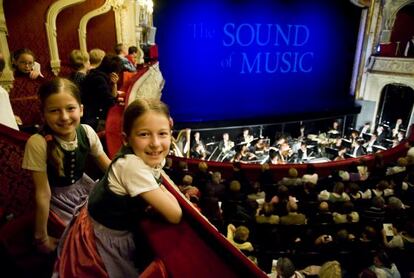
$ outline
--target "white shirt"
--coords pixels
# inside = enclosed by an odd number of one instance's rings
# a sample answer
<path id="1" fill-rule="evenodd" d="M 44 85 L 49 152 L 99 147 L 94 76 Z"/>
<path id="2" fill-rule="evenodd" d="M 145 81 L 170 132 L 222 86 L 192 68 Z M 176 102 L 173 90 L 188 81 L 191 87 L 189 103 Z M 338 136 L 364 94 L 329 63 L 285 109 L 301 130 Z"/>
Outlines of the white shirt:
<path id="1" fill-rule="evenodd" d="M 158 168 L 154 168 L 147 165 L 141 158 L 134 154 L 128 154 L 121 158 L 120 158 L 113 163 L 109 172 L 108 177 L 109 186 L 110 190 L 119 195 L 129 195 L 133 197 L 145 192 L 147 192 L 159 188 L 159 185 L 156 179 L 160 178 L 164 161 Z"/>
<path id="2" fill-rule="evenodd" d="M 28 140 L 26 144 L 25 151 L 23 159 L 22 168 L 34 171 L 47 172 L 47 144 L 45 139 L 42 135 L 38 134 L 33 134 Z M 90 148 L 90 154 L 95 157 L 97 157 L 104 153 L 102 145 L 95 131 L 88 125 L 82 124 L 89 140 Z M 74 141 L 65 143 L 69 145 L 77 144 L 77 137 Z M 58 139 L 58 142 L 62 142 L 62 141 Z M 61 148 L 65 148 L 64 144 Z"/>
<path id="3" fill-rule="evenodd" d="M 0 85 L 0 123 L 14 129 L 19 130 L 18 126 L 15 119 L 10 102 L 9 95 L 7 91 L 2 87 Z"/>

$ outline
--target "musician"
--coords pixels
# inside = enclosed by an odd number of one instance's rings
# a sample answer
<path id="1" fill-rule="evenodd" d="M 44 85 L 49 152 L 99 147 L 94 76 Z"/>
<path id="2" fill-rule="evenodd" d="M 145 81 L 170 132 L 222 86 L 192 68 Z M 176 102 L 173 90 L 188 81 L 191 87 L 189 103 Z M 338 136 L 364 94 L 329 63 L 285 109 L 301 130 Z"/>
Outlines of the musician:
<path id="1" fill-rule="evenodd" d="M 359 134 L 360 133 L 356 130 L 352 130 L 350 134 L 349 139 L 351 140 L 351 144 L 360 139 Z"/>
<path id="2" fill-rule="evenodd" d="M 274 147 L 270 147 L 269 154 L 269 158 L 267 162 L 269 164 L 282 164 L 284 163 L 281 158 L 279 151 L 279 150 Z"/>
<path id="3" fill-rule="evenodd" d="M 306 139 L 305 126 L 306 125 L 301 124 L 299 130 L 299 136 L 296 138 L 300 141 L 302 141 Z"/>
<path id="4" fill-rule="evenodd" d="M 340 124 L 338 120 L 335 120 L 332 124 L 332 126 L 328 131 L 327 133 L 329 137 L 336 137 L 334 136 L 339 135 L 341 134 L 340 129 Z"/>
<path id="5" fill-rule="evenodd" d="M 302 163 L 307 161 L 309 157 L 308 155 L 308 151 L 307 144 L 304 142 L 302 142 L 299 149 L 298 148 L 297 155 L 297 161 L 298 163 Z"/>
<path id="6" fill-rule="evenodd" d="M 352 151 L 352 156 L 354 157 L 358 157 L 366 154 L 366 151 L 363 146 L 364 141 L 360 139 L 360 140 L 355 141 L 352 146 L 353 146 Z"/>
<path id="7" fill-rule="evenodd" d="M 368 153 L 372 153 L 374 152 L 373 147 L 374 145 L 378 145 L 377 136 L 377 135 L 375 132 L 373 135 L 372 133 L 370 140 L 363 145 Z"/>
<path id="8" fill-rule="evenodd" d="M 258 157 L 252 152 L 251 152 L 249 147 L 245 144 L 240 146 L 240 152 L 239 150 L 240 156 L 240 161 L 250 161 L 255 159 Z"/>
<path id="9" fill-rule="evenodd" d="M 263 155 L 263 154 L 268 152 L 269 148 L 269 139 L 260 138 L 256 143 L 254 146 L 254 153 L 257 155 Z"/>
<path id="10" fill-rule="evenodd" d="M 190 153 L 191 157 L 205 160 L 208 154 L 206 147 L 202 139 L 201 140 L 200 131 L 199 133 L 198 131 L 193 134 L 193 139 L 191 143 L 191 148 Z"/>
<path id="11" fill-rule="evenodd" d="M 219 142 L 219 149 L 221 152 L 217 160 L 221 160 L 222 161 L 226 160 L 230 160 L 235 154 L 236 153 L 234 149 L 235 145 L 234 141 L 230 140 L 229 135 L 226 131 L 222 136 L 223 139 Z"/>
<path id="12" fill-rule="evenodd" d="M 346 159 L 345 154 L 347 152 L 347 148 L 343 146 L 338 150 L 337 156 L 334 158 L 334 162 L 335 161 L 345 160 Z"/>
<path id="13" fill-rule="evenodd" d="M 363 137 L 364 134 L 369 134 L 370 132 L 371 125 L 370 122 L 366 122 L 362 127 L 359 132 L 360 132 L 359 137 Z"/>
<path id="14" fill-rule="evenodd" d="M 379 125 L 376 130 L 377 136 L 377 141 L 378 145 L 382 145 L 381 146 L 385 143 L 385 138 L 386 140 L 387 134 L 385 128 L 383 125 Z"/>
<path id="15" fill-rule="evenodd" d="M 251 134 L 250 133 L 250 129 L 248 128 L 244 128 L 242 134 L 237 139 L 237 145 L 247 145 L 250 151 L 254 151 L 253 148 L 253 146 L 251 144 L 255 139 L 253 135 Z"/>
<path id="16" fill-rule="evenodd" d="M 191 152 L 191 157 L 197 159 L 205 160 L 207 157 L 207 152 L 203 144 L 199 143 L 198 143 L 192 147 Z"/>
<path id="17" fill-rule="evenodd" d="M 395 138 L 398 134 L 399 131 L 402 127 L 402 119 L 400 118 L 399 117 L 396 121 L 394 128 L 392 130 L 392 138 Z"/>

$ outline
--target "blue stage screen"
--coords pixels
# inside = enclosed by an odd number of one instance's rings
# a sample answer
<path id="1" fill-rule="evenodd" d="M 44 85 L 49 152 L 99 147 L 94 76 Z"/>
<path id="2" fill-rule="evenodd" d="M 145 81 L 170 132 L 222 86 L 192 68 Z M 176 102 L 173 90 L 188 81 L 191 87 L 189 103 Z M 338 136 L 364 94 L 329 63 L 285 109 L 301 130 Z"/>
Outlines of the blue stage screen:
<path id="1" fill-rule="evenodd" d="M 357 41 L 361 10 L 348 1 L 316 0 L 259 0 L 255 1 L 207 0 L 179 0 L 175 1 L 156 1 L 154 11 L 154 24 L 157 28 L 156 43 L 158 44 L 160 67 L 166 81 L 162 99 L 169 105 L 175 122 L 189 124 L 222 121 L 232 122 L 255 121 L 277 122 L 285 117 L 306 117 L 307 113 L 312 114 L 352 108 L 354 103 L 350 88 L 352 71 Z"/>

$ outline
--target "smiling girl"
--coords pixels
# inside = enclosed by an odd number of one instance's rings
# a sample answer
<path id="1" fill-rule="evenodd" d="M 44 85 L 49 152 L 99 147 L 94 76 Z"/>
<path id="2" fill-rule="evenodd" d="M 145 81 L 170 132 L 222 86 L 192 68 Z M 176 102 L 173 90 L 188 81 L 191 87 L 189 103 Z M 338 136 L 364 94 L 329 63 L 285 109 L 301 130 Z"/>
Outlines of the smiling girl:
<path id="1" fill-rule="evenodd" d="M 85 201 L 95 182 L 85 174 L 86 159 L 89 154 L 93 156 L 101 170 L 105 171 L 111 162 L 105 153 L 97 135 L 90 126 L 80 124 L 80 119 L 83 114 L 83 106 L 81 105 L 79 91 L 75 84 L 65 78 L 57 78 L 42 85 L 39 91 L 39 97 L 44 120 L 44 126 L 41 132 L 30 137 L 26 144 L 22 167 L 31 171 L 35 187 L 35 201 L 36 205 L 34 237 L 36 246 L 40 252 L 49 253 L 56 248 L 58 240 L 48 235 L 47 224 L 50 209 L 66 225 L 71 220 L 76 208 Z"/>
<path id="2" fill-rule="evenodd" d="M 135 245 L 134 234 L 139 220 L 146 215 L 149 207 L 171 223 L 180 223 L 182 211 L 175 197 L 161 184 L 162 178 L 166 175 L 162 168 L 165 163 L 165 158 L 169 152 L 171 141 L 171 122 L 167 106 L 158 100 L 152 99 L 138 99 L 131 103 L 125 111 L 123 125 L 124 146 L 113 160 L 105 176 L 96 186 L 90 195 L 87 210 L 83 209 L 73 225 L 68 230 L 55 269 L 55 277 L 59 276 L 64 277 L 74 275 L 81 276 L 88 273 L 93 273 L 100 277 L 137 277 L 141 271 L 136 265 L 136 256 L 141 246 Z M 72 257 L 73 251 L 77 253 L 83 260 Z"/>

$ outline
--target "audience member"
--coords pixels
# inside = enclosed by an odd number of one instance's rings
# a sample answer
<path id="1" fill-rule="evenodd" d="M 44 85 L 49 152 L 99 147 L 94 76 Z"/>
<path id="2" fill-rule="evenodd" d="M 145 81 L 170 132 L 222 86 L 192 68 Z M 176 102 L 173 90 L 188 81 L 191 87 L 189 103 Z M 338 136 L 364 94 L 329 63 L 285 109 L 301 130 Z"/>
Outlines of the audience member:
<path id="1" fill-rule="evenodd" d="M 262 206 L 261 210 L 260 207 L 257 212 L 256 219 L 256 223 L 261 224 L 265 224 L 263 223 L 270 224 L 279 224 L 279 216 L 274 214 L 273 204 L 268 202 L 265 202 Z"/>
<path id="2" fill-rule="evenodd" d="M 319 205 L 318 210 L 315 215 L 310 217 L 310 222 L 316 224 L 333 224 L 333 217 L 332 213 L 329 208 L 329 203 L 325 201 L 322 201 Z"/>
<path id="3" fill-rule="evenodd" d="M 14 129 L 19 130 L 17 122 L 18 120 L 19 119 L 15 117 L 10 103 L 9 94 L 4 88 L 0 86 L 0 123 Z M 5 67 L 5 61 L 2 54 L 0 52 L 0 78 L 1 76 L 3 71 Z M 21 120 L 18 121 L 21 123 Z"/>
<path id="4" fill-rule="evenodd" d="M 81 83 L 85 78 L 87 73 L 88 73 L 90 65 L 89 58 L 89 54 L 86 52 L 82 52 L 81 50 L 75 49 L 76 50 L 72 50 L 69 57 L 69 61 L 70 65 L 73 70 L 71 74 L 69 79 L 75 83 L 79 88 Z"/>
<path id="5" fill-rule="evenodd" d="M 95 48 L 91 50 L 90 49 L 89 53 L 90 69 L 93 69 L 98 68 L 106 54 L 105 51 L 102 50 L 98 48 Z"/>
<path id="6" fill-rule="evenodd" d="M 134 64 L 127 59 L 128 52 L 127 48 L 124 44 L 120 43 L 116 45 L 114 49 L 116 54 L 117 54 L 121 61 L 121 67 L 122 71 L 136 72 L 136 68 Z"/>
<path id="7" fill-rule="evenodd" d="M 298 213 L 298 206 L 296 201 L 294 200 L 290 200 L 287 204 L 287 208 L 288 214 L 280 217 L 280 224 L 285 225 L 302 225 L 307 223 L 307 220 L 305 215 L 301 213 Z"/>
<path id="8" fill-rule="evenodd" d="M 373 264 L 369 269 L 373 271 L 377 276 L 379 278 L 400 278 L 401 276 L 397 267 L 391 260 L 387 253 L 384 251 L 380 251 L 376 252 L 373 258 Z"/>
<path id="9" fill-rule="evenodd" d="M 248 241 L 250 232 L 248 228 L 245 226 L 241 225 L 236 228 L 233 224 L 229 224 L 227 227 L 227 239 L 237 248 L 242 251 L 248 251 L 250 252 L 254 250 L 252 243 Z"/>
<path id="10" fill-rule="evenodd" d="M 13 68 L 15 69 L 15 73 L 14 71 L 15 76 L 26 76 L 30 78 L 31 79 L 36 79 L 39 77 L 44 77 L 41 72 L 40 65 L 40 64 L 35 61 L 35 55 L 30 49 L 24 48 L 16 50 L 17 51 L 13 52 L 12 61 Z"/>
<path id="11" fill-rule="evenodd" d="M 274 269 L 269 275 L 268 273 L 268 277 L 273 278 L 303 278 L 304 276 L 298 271 L 296 269 L 293 263 L 289 258 L 285 257 L 282 257 L 277 260 L 276 265 Z"/>
<path id="12" fill-rule="evenodd" d="M 84 115 L 81 122 L 88 124 L 96 131 L 104 130 L 105 126 L 106 118 L 108 111 L 115 103 L 118 95 L 117 84 L 121 70 L 121 62 L 119 56 L 108 54 L 103 59 L 99 67 L 91 70 L 84 80 L 81 85 L 82 102 L 85 108 Z"/>

